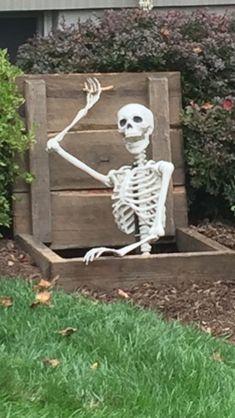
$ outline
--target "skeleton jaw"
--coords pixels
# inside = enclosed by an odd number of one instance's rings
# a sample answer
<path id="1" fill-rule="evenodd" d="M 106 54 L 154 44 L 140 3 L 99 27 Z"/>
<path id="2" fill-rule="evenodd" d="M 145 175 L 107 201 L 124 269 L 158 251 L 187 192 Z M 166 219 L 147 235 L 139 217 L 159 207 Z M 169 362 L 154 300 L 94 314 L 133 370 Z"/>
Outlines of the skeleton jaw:
<path id="1" fill-rule="evenodd" d="M 129 153 L 130 152 L 132 154 L 138 154 L 142 152 L 146 149 L 149 144 L 149 137 L 148 135 L 140 136 L 134 136 L 130 131 L 130 134 L 126 135 L 124 139 L 125 146 Z"/>

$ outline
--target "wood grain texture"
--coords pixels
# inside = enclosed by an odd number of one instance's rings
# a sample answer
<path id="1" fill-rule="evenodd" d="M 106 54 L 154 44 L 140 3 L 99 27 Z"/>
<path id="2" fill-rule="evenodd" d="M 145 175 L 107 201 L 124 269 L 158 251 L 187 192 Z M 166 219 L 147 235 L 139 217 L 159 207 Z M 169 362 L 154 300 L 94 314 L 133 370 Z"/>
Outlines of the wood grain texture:
<path id="1" fill-rule="evenodd" d="M 105 130 L 103 131 L 92 131 L 72 132 L 67 134 L 63 140 L 62 145 L 68 152 L 87 164 L 94 169 L 103 174 L 107 174 L 112 169 L 117 169 L 122 166 L 132 164 L 132 156 L 126 151 L 121 135 L 115 130 Z M 55 153 L 51 152 L 49 155 L 50 177 L 50 191 L 63 190 L 77 190 L 105 188 L 105 186 L 75 167 L 70 164 Z M 181 130 L 175 129 L 170 129 L 170 137 L 172 153 L 172 161 L 175 167 L 173 175 L 173 184 L 176 186 L 184 185 L 185 181 L 184 176 L 183 145 Z M 23 192 L 29 190 L 29 186 L 21 179 L 17 179 L 14 188 L 14 192 Z M 27 155 L 20 163 L 23 170 L 29 170 Z M 148 153 L 148 158 L 153 158 L 150 147 Z M 156 144 L 156 155 L 158 148 Z"/>
<path id="2" fill-rule="evenodd" d="M 191 228 L 178 228 L 176 231 L 176 235 L 177 247 L 180 252 L 188 252 L 209 251 L 232 252 L 229 248 L 224 246 L 213 240 L 206 237 L 195 230 Z"/>
<path id="3" fill-rule="evenodd" d="M 135 255 L 121 258 L 107 257 L 103 257 L 90 264 L 86 267 L 81 259 L 73 259 L 55 262 L 52 266 L 52 276 L 60 275 L 59 284 L 67 291 L 76 291 L 80 286 L 85 285 L 96 288 L 106 289 L 120 288 L 127 289 L 145 282 L 151 281 L 155 284 L 179 284 L 183 282 L 189 282 L 196 283 L 202 280 L 209 280 L 213 281 L 222 280 L 235 280 L 234 274 L 235 268 L 235 253 L 228 253 L 209 251 L 208 252 L 163 254 L 151 255 L 147 258 Z"/>
<path id="4" fill-rule="evenodd" d="M 40 241 L 31 235 L 25 234 L 21 234 L 16 236 L 16 240 L 22 249 L 30 255 L 40 269 L 45 278 L 51 278 L 51 267 L 52 263 L 57 261 L 61 261 L 60 257 L 54 252 Z"/>
<path id="5" fill-rule="evenodd" d="M 152 151 L 152 159 L 155 161 L 163 160 L 164 161 L 172 162 L 170 135 L 169 105 L 168 79 L 166 77 L 162 78 L 151 78 L 147 81 L 149 81 L 148 91 L 150 108 L 154 115 L 154 124 L 155 128 L 152 137 L 151 145 Z M 173 203 L 173 182 L 171 181 L 169 185 L 168 193 L 166 203 L 166 211 L 167 215 L 166 220 L 166 229 L 168 235 L 175 236 L 174 210 Z"/>
<path id="6" fill-rule="evenodd" d="M 148 77 L 162 77 L 163 73 L 168 80 L 169 84 L 169 92 L 170 122 L 172 126 L 180 126 L 181 94 L 180 73 L 176 72 L 170 72 L 158 73 L 160 72 L 146 73 L 121 73 L 93 74 L 42 75 L 38 76 L 34 75 L 30 76 L 24 76 L 29 80 L 34 79 L 39 77 L 45 81 L 47 86 L 48 128 L 48 132 L 56 132 L 61 130 L 68 125 L 77 113 L 85 104 L 85 94 L 83 91 L 84 80 L 88 77 L 97 77 L 103 86 L 113 85 L 115 89 L 103 92 L 100 100 L 84 119 L 82 119 L 78 125 L 74 127 L 74 130 L 105 129 L 116 127 L 116 115 L 118 110 L 124 105 L 128 103 L 140 103 L 148 106 Z M 24 77 L 20 77 L 18 80 L 19 89 L 22 90 L 22 81 Z"/>
<path id="7" fill-rule="evenodd" d="M 84 248 L 103 245 L 122 246 L 134 241 L 134 237 L 125 234 L 119 231 L 113 219 L 111 207 L 111 192 L 107 190 L 73 191 L 51 192 L 52 216 L 52 226 L 53 234 L 51 248 L 64 248 L 69 247 L 80 248 Z M 30 219 L 30 203 L 29 194 L 25 193 L 16 193 L 17 203 L 15 207 L 14 214 L 14 234 L 32 234 L 32 229 Z M 186 193 L 184 187 L 179 187 L 174 190 L 174 214 L 175 222 L 177 227 L 187 227 L 187 214 L 185 210 Z"/>
<path id="8" fill-rule="evenodd" d="M 50 242 L 52 237 L 51 222 L 50 186 L 49 167 L 49 162 L 48 155 L 45 149 L 47 140 L 47 119 L 46 96 L 46 86 L 44 80 L 37 80 L 25 81 L 26 114 L 27 118 L 27 130 L 33 130 L 35 139 L 29 150 L 29 166 L 30 172 L 35 176 L 35 180 L 32 183 L 30 188 L 31 202 L 32 232 L 34 236 L 44 242 Z"/>
<path id="9" fill-rule="evenodd" d="M 173 182 L 174 186 L 180 186 L 185 184 L 185 169 L 184 148 L 182 129 L 171 129 L 170 132 L 171 147 L 172 161 L 174 165 L 175 169 L 173 173 Z"/>

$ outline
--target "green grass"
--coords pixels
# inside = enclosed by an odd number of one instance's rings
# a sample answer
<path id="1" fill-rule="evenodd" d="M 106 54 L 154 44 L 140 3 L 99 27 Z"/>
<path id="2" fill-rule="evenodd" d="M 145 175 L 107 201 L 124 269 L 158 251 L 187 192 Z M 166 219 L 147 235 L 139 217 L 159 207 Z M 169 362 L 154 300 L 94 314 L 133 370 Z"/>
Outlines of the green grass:
<path id="1" fill-rule="evenodd" d="M 112 304 L 95 303 L 81 297 L 68 295 L 58 291 L 53 294 L 53 307 L 39 306 L 33 309 L 29 307 L 35 297 L 30 286 L 22 281 L 13 281 L 1 280 L 0 285 L 0 296 L 7 295 L 13 297 L 14 303 L 12 308 L 0 308 L 0 418 L 124 418 L 235 418 L 235 347 L 207 335 L 189 327 L 184 327 L 175 322 L 165 323 L 155 312 L 144 310 L 123 302 Z M 61 337 L 56 331 L 67 327 L 74 327 L 79 330 L 69 337 Z M 61 362 L 58 367 L 45 366 L 42 361 L 45 357 L 56 358 Z M 212 358 L 214 352 L 220 354 L 224 361 L 217 361 Z M 89 366 L 98 361 L 98 366 L 95 370 Z"/>

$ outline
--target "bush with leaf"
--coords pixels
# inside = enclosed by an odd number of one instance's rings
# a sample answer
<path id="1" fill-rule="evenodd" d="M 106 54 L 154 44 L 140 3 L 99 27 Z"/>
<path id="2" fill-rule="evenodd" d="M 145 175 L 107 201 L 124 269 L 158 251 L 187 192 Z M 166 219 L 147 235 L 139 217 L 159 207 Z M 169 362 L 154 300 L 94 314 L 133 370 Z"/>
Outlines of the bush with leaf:
<path id="1" fill-rule="evenodd" d="M 135 71 L 180 71 L 182 78 L 183 104 L 185 111 L 183 117 L 186 157 L 189 177 L 190 194 L 194 201 L 202 190 L 208 195 L 221 198 L 226 205 L 234 207 L 234 170 L 230 161 L 228 175 L 228 148 L 231 155 L 235 153 L 230 127 L 233 114 L 215 104 L 223 101 L 227 96 L 234 95 L 235 87 L 235 48 L 234 39 L 235 19 L 231 16 L 208 13 L 204 8 L 191 13 L 175 11 L 160 13 L 156 11 L 146 12 L 139 9 L 126 9 L 119 11 L 106 11 L 102 17 L 92 20 L 88 20 L 69 27 L 64 26 L 46 37 L 36 36 L 20 47 L 18 54 L 18 65 L 25 71 L 31 73 L 108 72 Z M 200 107 L 207 102 L 213 103 L 213 108 L 204 113 Z M 213 158 L 209 158 L 209 147 L 211 153 L 215 158 L 213 168 L 211 166 Z M 189 105 L 192 101 L 199 106 L 200 110 Z M 219 164 L 216 170 L 215 161 Z"/>
<path id="2" fill-rule="evenodd" d="M 0 227 L 9 227 L 11 218 L 11 195 L 12 185 L 17 175 L 28 175 L 25 173 L 20 173 L 20 168 L 16 161 L 16 155 L 22 155 L 24 151 L 28 148 L 30 141 L 30 136 L 24 133 L 24 125 L 19 115 L 18 111 L 23 102 L 23 98 L 18 93 L 16 82 L 16 77 L 20 75 L 21 71 L 16 67 L 10 64 L 6 50 L 0 50 Z"/>
<path id="3" fill-rule="evenodd" d="M 203 196 L 208 206 L 208 196 L 221 197 L 227 202 L 230 209 L 235 215 L 235 114 L 235 99 L 232 97 L 228 97 L 222 100 L 218 98 L 211 102 L 207 102 L 200 106 L 192 101 L 185 109 L 183 119 L 185 138 L 185 150 L 188 169 L 192 187 L 192 193 L 199 192 L 198 196 Z M 198 198 L 196 206 L 201 207 L 205 206 L 205 202 L 200 202 Z M 208 208 L 207 211 L 216 214 L 215 206 L 214 208 Z"/>

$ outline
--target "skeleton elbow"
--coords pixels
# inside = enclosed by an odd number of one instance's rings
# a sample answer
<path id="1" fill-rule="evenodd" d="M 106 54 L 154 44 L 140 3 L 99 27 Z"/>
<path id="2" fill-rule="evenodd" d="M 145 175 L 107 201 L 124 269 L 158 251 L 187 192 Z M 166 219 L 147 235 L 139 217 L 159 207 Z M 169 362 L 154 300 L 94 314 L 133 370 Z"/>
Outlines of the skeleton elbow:
<path id="1" fill-rule="evenodd" d="M 167 162 L 167 166 L 166 169 L 168 174 L 171 175 L 172 175 L 173 171 L 174 171 L 174 167 L 173 163 L 169 162 Z"/>

